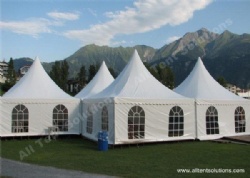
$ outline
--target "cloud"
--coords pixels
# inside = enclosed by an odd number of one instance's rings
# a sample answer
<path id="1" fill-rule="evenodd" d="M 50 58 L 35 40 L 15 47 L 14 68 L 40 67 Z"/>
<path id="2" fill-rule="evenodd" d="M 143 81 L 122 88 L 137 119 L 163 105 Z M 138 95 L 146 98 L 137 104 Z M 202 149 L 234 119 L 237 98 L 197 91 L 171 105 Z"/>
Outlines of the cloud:
<path id="1" fill-rule="evenodd" d="M 80 15 L 79 14 L 78 12 L 74 13 L 63 12 L 59 12 L 55 11 L 56 12 L 51 12 L 47 13 L 48 16 L 56 20 L 70 20 L 68 21 L 78 20 Z"/>
<path id="2" fill-rule="evenodd" d="M 166 41 L 167 45 L 168 44 L 177 40 L 181 38 L 180 36 L 171 36 L 173 37 L 169 37 Z"/>
<path id="3" fill-rule="evenodd" d="M 20 34 L 29 35 L 35 38 L 36 38 L 42 33 L 53 33 L 51 32 L 57 33 L 50 28 L 53 26 L 63 26 L 65 20 L 71 21 L 72 20 L 77 20 L 79 17 L 79 13 L 69 13 L 55 12 L 51 12 L 46 14 L 53 19 L 37 18 L 33 18 L 21 21 L 0 21 L 0 29 L 7 30 L 8 30 L 14 33 Z"/>
<path id="4" fill-rule="evenodd" d="M 111 41 L 110 44 L 112 46 L 119 46 L 123 45 L 134 44 L 134 41 L 128 41 L 122 40 L 120 41 Z"/>
<path id="5" fill-rule="evenodd" d="M 20 34 L 30 35 L 36 38 L 37 38 L 40 33 L 50 33 L 52 32 L 49 28 L 48 26 L 51 25 L 51 22 L 45 19 L 29 19 L 31 20 L 21 21 L 10 21 L 8 22 L 0 21 L 0 29 L 9 30 L 15 33 Z M 57 25 L 59 25 L 58 22 Z"/>
<path id="6" fill-rule="evenodd" d="M 106 12 L 105 14 L 109 19 L 107 22 L 95 25 L 92 25 L 89 29 L 77 30 L 71 30 L 64 33 L 63 35 L 71 39 L 81 40 L 83 44 L 87 44 L 94 43 L 100 45 L 109 45 L 114 37 L 119 34 L 131 34 L 142 33 L 154 30 L 166 25 L 174 26 L 179 25 L 186 22 L 192 18 L 193 14 L 196 10 L 200 10 L 204 8 L 213 1 L 211 0 L 154 0 L 156 1 L 148 0 L 138 0 L 133 3 L 133 7 L 126 7 L 126 9 L 122 11 L 110 12 Z"/>

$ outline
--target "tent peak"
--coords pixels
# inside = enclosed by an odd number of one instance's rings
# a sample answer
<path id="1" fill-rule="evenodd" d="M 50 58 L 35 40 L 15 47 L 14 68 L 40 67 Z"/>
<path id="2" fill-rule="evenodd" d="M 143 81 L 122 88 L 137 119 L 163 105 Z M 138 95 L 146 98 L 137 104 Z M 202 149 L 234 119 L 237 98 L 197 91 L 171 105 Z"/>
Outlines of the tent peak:
<path id="1" fill-rule="evenodd" d="M 107 66 L 104 60 L 103 60 L 101 64 L 101 65 L 100 69 L 102 66 L 108 67 Z"/>
<path id="2" fill-rule="evenodd" d="M 52 80 L 44 69 L 39 59 L 36 57 L 28 71 L 9 91 L 4 94 L 5 99 L 6 98 L 11 98 L 42 99 L 63 99 L 72 98 L 71 96 L 66 93 L 60 88 L 58 87 L 56 83 Z"/>
<path id="3" fill-rule="evenodd" d="M 140 59 L 141 60 L 137 50 L 135 49 L 131 58 L 134 59 Z"/>
<path id="4" fill-rule="evenodd" d="M 40 63 L 40 60 L 38 56 L 36 56 L 34 61 L 39 61 Z"/>
<path id="5" fill-rule="evenodd" d="M 85 88 L 84 88 L 74 97 L 84 99 L 91 97 L 91 96 L 96 94 L 102 91 L 103 90 L 113 82 L 114 80 L 113 76 L 110 73 L 105 63 L 105 61 L 103 61 L 98 71 L 91 81 L 88 84 Z"/>
<path id="6" fill-rule="evenodd" d="M 176 92 L 187 97 L 198 99 L 203 99 L 222 100 L 243 100 L 240 97 L 232 93 L 220 85 L 210 74 L 207 70 L 205 66 L 200 58 L 199 57 L 193 69 L 184 81 L 176 88 L 173 90 Z"/>
<path id="7" fill-rule="evenodd" d="M 111 83 L 108 87 L 98 94 L 93 96 L 92 98 L 118 97 L 123 98 L 133 98 L 154 99 L 165 99 L 184 98 L 184 97 L 172 91 L 166 87 L 156 79 L 152 75 L 147 69 L 142 62 L 137 50 L 135 50 L 126 66 L 118 76 L 115 81 Z"/>

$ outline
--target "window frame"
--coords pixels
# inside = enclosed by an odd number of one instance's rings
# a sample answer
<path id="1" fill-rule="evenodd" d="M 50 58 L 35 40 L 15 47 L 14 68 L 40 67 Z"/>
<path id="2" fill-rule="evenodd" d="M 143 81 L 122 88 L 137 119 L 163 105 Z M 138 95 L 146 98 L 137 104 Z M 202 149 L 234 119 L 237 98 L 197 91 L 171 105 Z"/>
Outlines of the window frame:
<path id="1" fill-rule="evenodd" d="M 102 109 L 102 131 L 109 131 L 109 121 L 108 110 L 107 106 L 104 106 Z"/>
<path id="2" fill-rule="evenodd" d="M 128 113 L 128 139 L 133 140 L 140 139 L 144 139 L 145 137 L 145 118 L 146 118 L 144 109 L 140 106 L 136 105 L 132 107 L 131 107 Z"/>
<path id="3" fill-rule="evenodd" d="M 246 130 L 246 125 L 245 112 L 244 108 L 240 106 L 238 106 L 235 110 L 234 116 L 235 120 L 235 133 L 244 133 Z"/>
<path id="4" fill-rule="evenodd" d="M 169 113 L 169 119 L 168 136 L 171 137 L 179 137 L 184 135 L 184 114 L 183 109 L 179 106 L 175 106 L 173 107 L 172 107 Z"/>
<path id="5" fill-rule="evenodd" d="M 213 135 L 220 134 L 219 126 L 219 122 L 217 121 L 219 121 L 218 110 L 213 106 L 209 106 L 207 110 L 206 111 L 205 119 L 206 129 L 206 134 L 209 135 Z"/>
<path id="6" fill-rule="evenodd" d="M 12 111 L 12 120 L 11 129 L 12 133 L 25 133 L 29 132 L 29 112 L 28 108 L 24 105 L 23 104 L 19 104 L 15 106 Z"/>
<path id="7" fill-rule="evenodd" d="M 93 114 L 91 105 L 88 109 L 88 113 L 86 127 L 86 132 L 90 134 L 94 133 L 93 132 Z"/>
<path id="8" fill-rule="evenodd" d="M 68 116 L 68 110 L 65 105 L 61 104 L 58 104 L 58 105 L 54 107 L 53 112 L 53 118 L 52 116 L 53 123 L 53 127 L 55 127 L 54 132 L 67 132 L 69 131 L 68 122 L 69 121 Z"/>

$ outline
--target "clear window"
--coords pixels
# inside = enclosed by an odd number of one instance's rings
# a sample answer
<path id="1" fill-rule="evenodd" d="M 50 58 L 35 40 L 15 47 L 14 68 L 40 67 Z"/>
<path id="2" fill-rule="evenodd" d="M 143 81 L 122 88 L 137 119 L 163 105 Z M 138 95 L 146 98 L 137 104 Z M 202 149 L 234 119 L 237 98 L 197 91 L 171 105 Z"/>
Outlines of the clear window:
<path id="1" fill-rule="evenodd" d="M 207 109 L 206 116 L 206 131 L 207 135 L 219 134 L 219 130 L 218 117 L 218 112 L 216 108 L 212 106 L 211 106 Z"/>
<path id="2" fill-rule="evenodd" d="M 27 108 L 23 105 L 19 104 L 20 105 L 15 106 L 12 111 L 12 133 L 27 132 L 28 132 L 29 128 L 29 113 Z"/>
<path id="3" fill-rule="evenodd" d="M 104 131 L 108 131 L 108 110 L 106 106 L 104 106 L 102 110 L 102 130 Z"/>
<path id="4" fill-rule="evenodd" d="M 243 108 L 241 107 L 237 107 L 235 111 L 235 131 L 236 133 L 245 132 L 245 124 L 246 126 L 245 117 L 245 112 Z"/>
<path id="5" fill-rule="evenodd" d="M 128 139 L 143 139 L 145 135 L 145 113 L 141 106 L 135 106 L 131 108 L 128 114 Z"/>
<path id="6" fill-rule="evenodd" d="M 68 131 L 68 110 L 65 106 L 60 104 L 61 105 L 58 105 L 54 108 L 53 113 L 53 126 L 56 127 L 55 131 Z"/>
<path id="7" fill-rule="evenodd" d="M 178 106 L 174 106 L 170 111 L 169 116 L 169 131 L 168 136 L 171 137 L 176 137 L 183 136 L 184 132 L 184 114 L 182 109 Z"/>
<path id="8" fill-rule="evenodd" d="M 86 129 L 87 133 L 92 134 L 93 130 L 93 114 L 91 109 L 89 106 L 88 110 L 88 114 L 87 121 Z"/>

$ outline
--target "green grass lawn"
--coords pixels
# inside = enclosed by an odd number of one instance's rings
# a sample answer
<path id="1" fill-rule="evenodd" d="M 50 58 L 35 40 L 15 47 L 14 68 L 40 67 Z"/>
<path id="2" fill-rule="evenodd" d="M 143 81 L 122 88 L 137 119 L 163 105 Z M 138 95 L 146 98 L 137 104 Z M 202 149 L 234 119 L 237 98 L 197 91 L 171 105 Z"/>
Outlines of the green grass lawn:
<path id="1" fill-rule="evenodd" d="M 119 146 L 115 148 L 111 148 L 106 152 L 97 151 L 97 144 L 81 138 L 72 138 L 68 139 L 59 139 L 46 143 L 44 139 L 37 141 L 37 139 L 17 140 L 7 140 L 1 141 L 2 157 L 20 161 L 20 153 L 28 154 L 23 158 L 23 162 L 74 170 L 78 170 L 92 173 L 96 173 L 124 177 L 249 177 L 250 173 L 250 147 L 246 145 L 229 144 L 222 144 L 211 142 L 201 142 L 197 141 L 185 142 L 165 143 L 147 144 L 138 146 Z M 237 174 L 186 174 L 176 173 L 179 168 L 191 169 L 196 168 L 209 168 L 240 169 L 245 169 L 245 173 Z M 26 150 L 27 147 L 29 151 Z"/>

